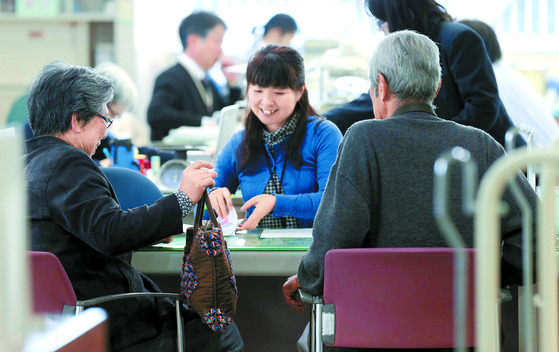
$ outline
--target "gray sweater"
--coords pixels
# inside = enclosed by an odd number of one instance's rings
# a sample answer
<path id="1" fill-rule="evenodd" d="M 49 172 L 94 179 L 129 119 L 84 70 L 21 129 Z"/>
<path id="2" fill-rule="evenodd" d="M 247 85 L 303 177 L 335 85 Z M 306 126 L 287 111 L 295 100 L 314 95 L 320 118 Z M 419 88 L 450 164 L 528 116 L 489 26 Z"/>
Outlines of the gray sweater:
<path id="1" fill-rule="evenodd" d="M 460 146 L 470 151 L 477 164 L 480 177 L 496 159 L 504 154 L 503 148 L 488 134 L 481 130 L 438 118 L 428 105 L 415 103 L 401 107 L 390 119 L 362 121 L 353 125 L 346 133 L 339 148 L 336 161 L 331 170 L 326 188 L 314 222 L 312 244 L 299 265 L 298 274 L 299 282 L 304 289 L 315 295 L 322 295 L 324 275 L 324 256 L 327 251 L 335 248 L 388 247 L 449 247 L 437 227 L 433 215 L 433 166 L 437 158 L 444 152 L 456 146 Z M 503 258 L 503 284 L 516 284 L 520 281 L 521 255 L 521 215 L 511 195 L 508 190 L 504 196 L 511 209 L 508 216 L 502 220 Z M 461 210 L 461 179 L 459 167 L 450 173 L 449 212 L 468 246 L 473 248 L 473 219 L 463 216 Z M 519 174 L 519 181 L 522 189 L 535 209 L 537 197 L 524 177 Z"/>

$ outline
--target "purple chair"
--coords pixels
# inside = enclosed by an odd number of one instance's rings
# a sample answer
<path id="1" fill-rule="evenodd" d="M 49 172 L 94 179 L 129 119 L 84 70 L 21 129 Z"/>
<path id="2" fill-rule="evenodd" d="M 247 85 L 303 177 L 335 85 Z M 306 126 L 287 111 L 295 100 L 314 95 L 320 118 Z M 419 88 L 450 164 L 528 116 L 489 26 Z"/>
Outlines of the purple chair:
<path id="1" fill-rule="evenodd" d="M 449 348 L 455 346 L 453 307 L 454 263 L 454 249 L 448 248 L 362 248 L 358 249 L 335 249 L 328 252 L 325 258 L 324 292 L 322 297 L 313 297 L 304 292 L 301 293 L 302 301 L 313 304 L 310 330 L 311 344 L 311 351 L 322 351 L 323 343 L 329 346 L 361 348 Z M 475 342 L 473 317 L 475 308 L 473 303 L 474 291 L 473 283 L 474 263 L 474 249 L 466 249 L 468 260 L 467 296 L 466 347 L 474 346 Z"/>
<path id="2" fill-rule="evenodd" d="M 180 307 L 185 299 L 183 295 L 179 293 L 139 292 L 116 294 L 108 295 L 87 300 L 77 300 L 75 293 L 65 270 L 57 257 L 53 253 L 43 252 L 29 251 L 31 277 L 32 279 L 32 290 L 34 309 L 35 314 L 69 314 L 80 315 L 85 308 L 93 307 L 105 302 L 135 297 L 167 297 L 174 300 L 177 325 L 177 348 L 178 352 L 184 351 L 184 335 L 182 319 L 182 315 Z"/>
<path id="3" fill-rule="evenodd" d="M 74 290 L 63 267 L 57 257 L 53 253 L 29 251 L 29 253 L 34 312 L 38 314 L 46 313 L 49 314 L 61 314 L 64 312 L 73 310 L 77 300 Z"/>

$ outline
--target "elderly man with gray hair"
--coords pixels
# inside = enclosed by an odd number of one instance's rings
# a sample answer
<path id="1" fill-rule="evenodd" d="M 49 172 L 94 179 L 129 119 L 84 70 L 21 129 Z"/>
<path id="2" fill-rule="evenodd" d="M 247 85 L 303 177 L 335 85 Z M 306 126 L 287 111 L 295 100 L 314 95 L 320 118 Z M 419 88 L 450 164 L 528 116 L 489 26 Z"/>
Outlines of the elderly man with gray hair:
<path id="1" fill-rule="evenodd" d="M 300 286 L 315 296 L 323 293 L 325 253 L 331 249 L 340 248 L 448 247 L 444 237 L 438 230 L 433 214 L 433 167 L 436 160 L 442 153 L 458 146 L 470 151 L 482 175 L 496 159 L 504 154 L 503 148 L 487 132 L 436 117 L 433 102 L 441 83 L 441 69 L 439 63 L 439 52 L 436 44 L 425 35 L 406 30 L 392 33 L 382 40 L 370 62 L 371 95 L 375 119 L 358 122 L 349 128 L 342 141 L 314 222 L 312 244 L 299 265 L 298 274 L 290 277 L 284 285 L 284 295 L 287 302 L 300 313 L 305 307 L 294 294 Z M 521 213 L 508 191 L 504 197 L 510 209 L 502 223 L 503 257 L 503 285 L 519 284 L 521 277 Z M 450 197 L 449 212 L 467 245 L 473 248 L 473 220 L 462 215 L 460 197 Z M 524 177 L 519 174 L 519 184 L 535 210 L 536 196 Z M 460 195 L 460 176 L 458 172 L 450 174 L 451 194 Z"/>

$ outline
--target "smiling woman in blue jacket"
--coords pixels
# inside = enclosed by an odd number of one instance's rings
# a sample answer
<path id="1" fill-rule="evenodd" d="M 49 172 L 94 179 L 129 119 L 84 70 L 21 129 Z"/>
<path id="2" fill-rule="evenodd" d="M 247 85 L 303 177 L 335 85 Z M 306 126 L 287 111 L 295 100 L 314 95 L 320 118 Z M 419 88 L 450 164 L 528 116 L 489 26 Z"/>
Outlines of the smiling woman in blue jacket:
<path id="1" fill-rule="evenodd" d="M 229 211 L 234 211 L 231 196 L 240 187 L 245 202 L 241 209 L 247 211 L 247 221 L 238 229 L 249 230 L 257 227 L 282 228 L 311 227 L 342 137 L 341 132 L 334 124 L 318 116 L 309 103 L 307 90 L 305 86 L 303 57 L 295 50 L 285 46 L 269 45 L 256 52 L 247 66 L 247 96 L 249 109 L 245 121 L 245 128 L 232 136 L 219 155 L 215 167 L 217 172 L 216 187 L 210 194 L 211 203 L 218 216 L 225 219 Z"/>

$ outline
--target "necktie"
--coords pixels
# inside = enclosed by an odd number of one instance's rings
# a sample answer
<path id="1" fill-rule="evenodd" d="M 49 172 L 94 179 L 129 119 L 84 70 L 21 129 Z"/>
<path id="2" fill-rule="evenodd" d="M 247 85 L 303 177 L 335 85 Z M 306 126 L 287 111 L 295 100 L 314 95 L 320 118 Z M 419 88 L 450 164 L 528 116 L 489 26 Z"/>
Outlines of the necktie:
<path id="1" fill-rule="evenodd" d="M 213 84 L 211 80 L 207 74 L 202 81 L 202 83 L 205 89 L 206 93 L 206 100 L 205 98 L 206 106 L 210 117 L 213 110 L 213 97 L 212 86 Z"/>

